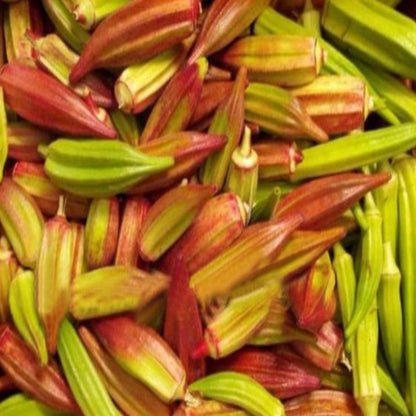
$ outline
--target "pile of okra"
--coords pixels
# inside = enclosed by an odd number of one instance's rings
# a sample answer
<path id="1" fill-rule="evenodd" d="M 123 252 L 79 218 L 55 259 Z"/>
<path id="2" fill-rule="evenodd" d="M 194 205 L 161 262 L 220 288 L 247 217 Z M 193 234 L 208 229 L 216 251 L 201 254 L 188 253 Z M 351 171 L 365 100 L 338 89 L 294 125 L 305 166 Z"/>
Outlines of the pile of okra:
<path id="1" fill-rule="evenodd" d="M 0 0 L 0 416 L 416 416 L 416 5 L 409 0 Z"/>

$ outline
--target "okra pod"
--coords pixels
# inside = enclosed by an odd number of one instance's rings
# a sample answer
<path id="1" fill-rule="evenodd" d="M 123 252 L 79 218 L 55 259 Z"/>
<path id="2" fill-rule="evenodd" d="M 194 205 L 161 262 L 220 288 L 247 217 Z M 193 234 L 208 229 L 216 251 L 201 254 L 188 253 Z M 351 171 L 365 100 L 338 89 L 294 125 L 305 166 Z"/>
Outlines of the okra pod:
<path id="1" fill-rule="evenodd" d="M 335 270 L 338 294 L 339 306 L 341 310 L 342 321 L 345 328 L 347 326 L 353 314 L 355 302 L 356 282 L 356 277 L 354 269 L 353 257 L 344 249 L 340 242 L 334 245 L 334 255 L 333 266 Z"/>
<path id="2" fill-rule="evenodd" d="M 397 174 L 387 159 L 379 163 L 377 167 L 377 172 L 389 172 L 391 176 L 390 180 L 385 184 L 374 190 L 373 193 L 376 204 L 382 216 L 383 222 L 382 226 L 383 234 L 383 243 L 390 243 L 394 260 L 397 256 L 398 230 L 398 190 L 399 184 Z"/>
<path id="3" fill-rule="evenodd" d="M 416 29 L 416 24 L 412 19 L 397 11 L 379 2 L 371 0 L 351 0 L 347 2 L 343 0 L 327 0 L 323 11 L 322 20 L 322 25 L 327 34 L 341 47 L 356 56 L 361 57 L 374 65 L 381 66 L 390 71 L 404 77 L 415 78 L 416 74 L 415 68 L 416 58 L 416 43 L 414 39 L 414 33 Z"/>
<path id="4" fill-rule="evenodd" d="M 65 0 L 42 0 L 43 6 L 48 16 L 54 25 L 59 35 L 77 52 L 81 52 L 90 37 L 89 33 L 75 20 L 68 9 L 65 4 Z"/>
<path id="5" fill-rule="evenodd" d="M 378 312 L 380 328 L 380 333 L 383 344 L 383 348 L 388 365 L 396 381 L 400 382 L 403 378 L 403 323 L 401 293 L 401 273 L 394 259 L 390 243 L 386 242 L 384 245 L 383 265 L 378 293 Z"/>
<path id="6" fill-rule="evenodd" d="M 396 385 L 393 379 L 387 371 L 379 364 L 377 367 L 377 374 L 379 381 L 382 394 L 382 399 L 389 407 L 402 416 L 410 416 L 409 410 L 403 397 L 399 389 Z"/>
<path id="7" fill-rule="evenodd" d="M 404 156 L 394 161 L 393 166 L 398 175 L 399 181 L 399 259 L 402 276 L 402 291 L 404 324 L 405 368 L 406 395 L 411 414 L 416 412 L 416 305 L 415 301 L 416 297 L 416 286 L 414 277 L 416 274 L 416 245 L 414 213 L 416 208 L 416 159 L 409 156 Z"/>
<path id="8" fill-rule="evenodd" d="M 189 386 L 189 392 L 200 392 L 204 397 L 221 401 L 238 406 L 247 411 L 254 416 L 283 416 L 285 413 L 282 403 L 265 390 L 260 384 L 250 377 L 236 372 L 221 372 L 206 377 L 195 382 Z"/>
<path id="9" fill-rule="evenodd" d="M 323 72 L 332 74 L 349 75 L 357 77 L 367 82 L 370 94 L 373 99 L 377 113 L 392 125 L 401 124 L 396 115 L 388 108 L 362 73 L 353 62 L 335 47 L 320 37 L 319 42 L 321 46 L 326 52 L 327 58 L 323 66 Z M 300 25 L 269 7 L 258 18 L 254 27 L 254 31 L 256 35 L 283 33 L 298 35 L 308 36 L 312 35 L 316 36 L 316 33 Z"/>
<path id="10" fill-rule="evenodd" d="M 58 354 L 63 367 L 64 372 L 75 398 L 83 413 L 87 416 L 107 415 L 110 416 L 121 416 L 121 414 L 114 405 L 102 381 L 73 325 L 66 318 L 62 323 L 60 327 L 58 339 Z"/>
<path id="11" fill-rule="evenodd" d="M 382 225 L 382 220 L 380 212 L 375 204 L 374 199 L 369 192 L 365 197 L 365 216 L 368 223 L 368 231 L 363 231 L 362 240 L 362 247 L 360 261 L 360 272 L 357 286 L 355 306 L 353 314 L 345 330 L 345 334 L 347 339 L 351 337 L 357 329 L 360 323 L 369 311 L 376 297 L 377 291 L 380 283 L 383 260 Z"/>
<path id="12" fill-rule="evenodd" d="M 10 284 L 9 303 L 13 320 L 21 336 L 38 356 L 43 365 L 48 364 L 48 353 L 46 344 L 45 333 L 36 309 L 35 300 L 35 277 L 33 271 L 25 271 L 17 274 Z"/>
<path id="13" fill-rule="evenodd" d="M 371 305 L 371 309 L 368 311 L 359 324 L 352 344 L 352 362 L 354 390 L 354 397 L 362 411 L 364 416 L 377 416 L 379 404 L 381 396 L 381 390 L 377 372 L 378 325 L 377 318 L 377 303 L 375 298 Z"/>
<path id="14" fill-rule="evenodd" d="M 414 121 L 416 120 L 416 93 L 407 87 L 398 79 L 392 75 L 390 73 L 379 68 L 374 68 L 367 64 L 359 60 L 354 60 L 355 63 L 365 75 L 373 87 L 385 102 L 388 109 L 390 109 L 398 118 L 401 122 Z"/>
<path id="15" fill-rule="evenodd" d="M 412 122 L 399 125 L 346 136 L 329 141 L 303 150 L 303 160 L 291 177 L 292 180 L 297 181 L 318 176 L 347 171 L 387 159 L 398 155 L 412 148 L 416 145 L 416 123 Z"/>

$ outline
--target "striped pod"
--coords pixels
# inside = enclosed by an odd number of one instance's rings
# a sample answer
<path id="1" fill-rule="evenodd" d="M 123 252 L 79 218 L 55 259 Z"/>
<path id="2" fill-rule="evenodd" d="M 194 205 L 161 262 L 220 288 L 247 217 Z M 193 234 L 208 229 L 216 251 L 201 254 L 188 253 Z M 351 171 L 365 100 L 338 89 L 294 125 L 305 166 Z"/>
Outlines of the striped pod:
<path id="1" fill-rule="evenodd" d="M 279 399 L 274 397 L 263 387 L 251 377 L 235 372 L 230 371 L 228 372 L 220 372 L 201 379 L 193 383 L 189 387 L 189 391 L 199 393 L 205 398 L 217 400 L 240 407 L 254 416 L 283 416 L 285 413 L 283 406 Z"/>
<path id="2" fill-rule="evenodd" d="M 404 329 L 404 348 L 406 395 L 409 399 L 409 409 L 411 413 L 416 412 L 416 356 L 415 352 L 416 346 L 416 305 L 414 301 L 416 297 L 416 287 L 414 279 L 416 271 L 416 250 L 414 234 L 413 215 L 416 204 L 416 196 L 415 192 L 416 186 L 416 160 L 409 156 L 405 156 L 394 161 L 393 167 L 396 171 L 399 179 L 399 245 L 398 249 L 400 266 L 402 274 L 402 286 Z"/>
<path id="3" fill-rule="evenodd" d="M 32 271 L 18 272 L 10 284 L 9 303 L 12 317 L 15 325 L 20 334 L 25 341 L 37 355 L 43 365 L 47 364 L 49 358 L 46 343 L 45 334 L 38 315 L 35 303 L 36 299 L 35 288 L 35 277 Z"/>
<path id="4" fill-rule="evenodd" d="M 119 235 L 119 218 L 120 214 L 119 201 L 116 197 L 108 198 L 94 199 L 90 206 L 85 228 L 86 246 L 86 259 L 89 269 L 95 269 L 112 264 L 116 251 L 118 235 Z"/>
<path id="5" fill-rule="evenodd" d="M 78 332 L 80 337 L 98 373 L 102 379 L 107 390 L 114 401 L 127 416 L 135 416 L 139 414 L 143 416 L 170 416 L 170 408 L 165 404 L 139 381 L 130 375 L 122 369 L 86 327 L 79 327 Z"/>
<path id="6" fill-rule="evenodd" d="M 367 314 L 376 298 L 378 288 L 380 283 L 383 264 L 382 218 L 380 213 L 370 192 L 365 197 L 365 209 L 364 214 L 368 225 L 368 229 L 363 231 L 361 245 L 360 269 L 357 287 L 354 311 L 348 324 L 345 330 L 345 335 L 347 339 L 351 337 L 357 329 L 359 324 Z"/>
<path id="7" fill-rule="evenodd" d="M 2 325 L 0 333 L 0 361 L 1 365 L 12 379 L 16 386 L 24 392 L 46 405 L 65 412 L 77 412 L 79 409 L 69 388 L 64 378 L 53 364 L 43 365 L 32 350 L 10 325 Z"/>
<path id="8" fill-rule="evenodd" d="M 344 75 L 348 75 L 356 77 L 366 81 L 370 94 L 373 99 L 378 114 L 391 124 L 396 125 L 401 124 L 396 115 L 388 108 L 360 70 L 351 60 L 330 43 L 319 37 L 319 43 L 326 53 L 326 60 L 323 66 L 323 71 L 333 74 Z M 282 15 L 269 7 L 258 18 L 254 27 L 254 31 L 256 35 L 285 33 L 287 34 L 308 36 L 313 35 L 317 35 L 294 21 L 288 17 Z"/>
<path id="9" fill-rule="evenodd" d="M 5 100 L 10 108 L 25 119 L 37 125 L 59 133 L 82 136 L 95 136 L 109 138 L 116 138 L 116 131 L 98 118 L 94 110 L 80 97 L 74 93 L 71 89 L 40 69 L 32 68 L 16 62 L 7 64 L 2 67 L 0 73 L 0 86 L 4 88 Z"/>
<path id="10" fill-rule="evenodd" d="M 121 416 L 121 414 L 114 405 L 101 379 L 82 342 L 75 329 L 68 319 L 64 319 L 60 327 L 58 339 L 58 354 L 67 380 L 77 402 L 83 413 L 87 416 L 103 415 L 114 416 Z"/>
<path id="11" fill-rule="evenodd" d="M 50 143 L 53 139 L 53 134 L 45 130 L 40 129 L 33 125 L 27 122 L 17 121 L 19 122 L 12 122 L 8 121 L 7 126 L 8 156 L 8 157 L 17 161 L 40 162 L 44 159 L 38 151 L 38 146 L 43 144 L 46 145 Z"/>
<path id="12" fill-rule="evenodd" d="M 170 403 L 176 400 L 183 399 L 185 394 L 186 373 L 179 359 L 160 335 L 148 327 L 135 323 L 132 318 L 126 315 L 119 315 L 90 321 L 90 327 L 107 351 L 124 370 L 143 383 L 159 397 L 164 403 Z"/>
<path id="13" fill-rule="evenodd" d="M 353 336 L 351 356 L 353 375 L 353 391 L 355 400 L 361 409 L 364 416 L 377 416 L 379 404 L 381 396 L 381 390 L 377 372 L 378 325 L 377 316 L 377 302 L 375 298 L 372 303 L 371 308 L 366 314 L 358 326 L 357 330 Z"/>
<path id="14" fill-rule="evenodd" d="M 56 215 L 46 222 L 40 250 L 35 269 L 36 287 L 36 300 L 37 310 L 45 332 L 48 352 L 53 355 L 56 351 L 56 346 L 59 329 L 61 323 L 69 309 L 70 295 L 70 284 L 72 276 L 75 248 L 75 236 L 71 227 L 65 216 L 64 209 L 64 199 L 61 197 L 60 206 Z"/>
<path id="15" fill-rule="evenodd" d="M 129 3 L 113 13 L 95 30 L 83 49 L 80 59 L 72 70 L 70 77 L 71 82 L 75 83 L 93 69 L 106 67 L 125 66 L 150 57 L 171 47 L 180 42 L 193 33 L 200 10 L 200 0 L 159 0 L 156 5 L 145 0 L 136 0 Z M 123 43 L 123 48 L 118 47 Z"/>
<path id="16" fill-rule="evenodd" d="M 32 197 L 18 185 L 13 182 L 10 178 L 4 178 L 0 185 L 0 221 L 19 262 L 24 266 L 34 268 L 39 254 L 44 226 L 44 221 L 41 212 Z"/>

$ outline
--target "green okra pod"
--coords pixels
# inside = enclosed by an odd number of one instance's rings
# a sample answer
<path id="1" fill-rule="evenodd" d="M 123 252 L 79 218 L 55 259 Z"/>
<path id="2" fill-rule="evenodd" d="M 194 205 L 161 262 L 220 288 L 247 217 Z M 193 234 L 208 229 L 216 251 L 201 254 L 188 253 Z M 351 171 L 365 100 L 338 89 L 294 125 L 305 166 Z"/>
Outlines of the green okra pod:
<path id="1" fill-rule="evenodd" d="M 389 407 L 402 416 L 410 416 L 409 410 L 403 397 L 400 391 L 396 385 L 393 379 L 387 371 L 379 364 L 377 367 L 377 374 L 379 381 L 382 394 L 382 399 Z"/>
<path id="2" fill-rule="evenodd" d="M 87 30 L 91 29 L 98 23 L 110 14 L 127 4 L 131 0 L 70 0 L 69 2 L 75 19 Z"/>
<path id="3" fill-rule="evenodd" d="M 416 95 L 414 91 L 404 85 L 405 84 L 388 72 L 382 69 L 373 67 L 370 65 L 359 60 L 354 60 L 355 64 L 357 65 L 380 96 L 384 101 L 388 109 L 390 109 L 397 117 L 401 122 L 414 121 L 416 120 Z"/>
<path id="4" fill-rule="evenodd" d="M 383 243 L 390 243 L 393 256 L 395 260 L 397 256 L 398 215 L 398 190 L 399 184 L 397 174 L 387 159 L 379 163 L 377 167 L 377 172 L 389 172 L 391 176 L 390 180 L 385 184 L 373 191 L 376 204 L 381 213 L 383 221 Z"/>
<path id="5" fill-rule="evenodd" d="M 88 216 L 86 221 L 85 232 L 85 256 L 88 267 L 91 270 L 107 266 L 113 263 L 114 258 L 116 251 L 119 232 L 120 202 L 118 198 L 98 198 L 93 200 L 89 208 Z"/>
<path id="6" fill-rule="evenodd" d="M 304 8 L 300 16 L 299 20 L 303 27 L 313 33 L 316 38 L 320 39 L 321 35 L 320 18 L 321 18 L 320 11 L 314 8 L 314 6 L 311 0 L 306 0 L 305 3 Z"/>
<path id="7" fill-rule="evenodd" d="M 10 308 L 14 323 L 22 337 L 38 356 L 41 362 L 46 365 L 48 361 L 48 355 L 45 334 L 38 315 L 35 303 L 35 277 L 33 271 L 25 271 L 17 274 L 11 282 L 10 286 L 9 299 Z"/>
<path id="8" fill-rule="evenodd" d="M 362 240 L 362 247 L 360 261 L 360 269 L 356 295 L 355 305 L 353 314 L 345 330 L 345 335 L 347 339 L 351 337 L 357 329 L 360 323 L 370 310 L 371 306 L 375 300 L 381 277 L 383 253 L 382 238 L 382 220 L 380 212 L 375 204 L 374 199 L 369 192 L 365 197 L 365 216 L 368 223 L 368 230 L 363 231 Z"/>
<path id="9" fill-rule="evenodd" d="M 269 312 L 274 290 L 272 287 L 264 287 L 241 296 L 232 298 L 224 310 L 214 317 L 207 326 L 204 333 L 204 341 L 197 348 L 195 356 L 208 355 L 213 358 L 216 359 L 226 356 L 243 347 L 263 324 Z"/>
<path id="10" fill-rule="evenodd" d="M 412 122 L 398 125 L 341 137 L 303 150 L 303 161 L 297 167 L 291 178 L 294 181 L 355 169 L 396 156 L 403 152 L 407 151 L 416 145 L 416 123 Z"/>
<path id="11" fill-rule="evenodd" d="M 374 65 L 380 66 L 403 77 L 416 78 L 416 42 L 414 36 L 416 29 L 416 23 L 412 19 L 397 11 L 379 2 L 372 0 L 327 0 L 322 15 L 322 25 L 327 34 L 342 48 Z"/>
<path id="12" fill-rule="evenodd" d="M 245 118 L 250 122 L 256 124 L 264 131 L 275 136 L 280 136 L 288 139 L 308 139 L 319 142 L 323 142 L 328 140 L 328 136 L 324 130 L 315 123 L 297 97 L 289 91 L 277 86 L 260 83 L 251 83 L 247 89 L 244 96 Z"/>
<path id="13" fill-rule="evenodd" d="M 152 156 L 145 154 L 125 143 L 119 141 L 95 139 L 87 140 L 58 139 L 42 150 L 46 157 L 45 172 L 60 188 L 77 195 L 86 195 L 90 197 L 108 197 L 127 190 L 139 182 L 152 175 L 165 170 L 174 165 L 173 157 Z"/>
<path id="14" fill-rule="evenodd" d="M 244 128 L 244 115 L 245 91 L 247 80 L 247 71 L 243 66 L 239 71 L 236 77 L 231 94 L 219 106 L 216 111 L 213 119 L 209 128 L 209 133 L 224 135 L 227 139 L 226 145 L 219 151 L 210 156 L 205 162 L 201 174 L 201 182 L 205 184 L 215 184 L 219 190 L 223 187 L 227 174 L 229 164 L 234 150 L 239 144 Z"/>
<path id="15" fill-rule="evenodd" d="M 240 407 L 254 416 L 280 416 L 285 414 L 283 406 L 279 399 L 274 397 L 263 388 L 260 384 L 250 377 L 236 372 L 220 372 L 198 380 L 189 386 L 189 392 L 199 392 L 205 398 L 217 400 Z"/>
<path id="16" fill-rule="evenodd" d="M 62 412 L 55 409 L 49 407 L 37 401 L 32 399 L 24 394 L 20 393 L 17 393 L 0 402 L 0 412 L 2 416 L 14 416 L 18 415 L 33 416 L 71 416 L 72 414 Z"/>
<path id="17" fill-rule="evenodd" d="M 249 219 L 253 205 L 254 197 L 256 193 L 258 181 L 258 155 L 251 145 L 251 130 L 246 126 L 244 132 L 244 134 L 241 145 L 233 151 L 226 181 L 226 188 L 236 194 L 241 198 L 242 202 L 246 204 Z"/>
<path id="18" fill-rule="evenodd" d="M 353 387 L 354 395 L 355 399 L 362 411 L 364 416 L 377 416 L 381 394 L 381 390 L 377 372 L 378 325 L 377 316 L 377 303 L 375 298 L 371 305 L 371 309 L 368 311 L 359 324 L 352 343 L 352 353 Z"/>
<path id="19" fill-rule="evenodd" d="M 117 112 L 130 113 L 140 113 L 153 104 L 157 99 L 169 81 L 180 69 L 186 59 L 189 45 L 194 40 L 191 36 L 189 43 L 187 40 L 145 61 L 140 61 L 125 68 L 117 80 L 114 87 L 115 94 L 120 110 L 116 110 Z"/>
<path id="20" fill-rule="evenodd" d="M 115 109 L 110 112 L 110 117 L 113 124 L 118 133 L 119 139 L 129 144 L 133 147 L 138 146 L 140 138 L 140 134 L 141 130 L 137 119 L 134 115 L 128 114 L 119 109 Z"/>
<path id="21" fill-rule="evenodd" d="M 351 208 L 351 211 L 353 215 L 355 220 L 359 226 L 363 231 L 367 231 L 368 229 L 368 223 L 362 207 L 359 201 Z"/>
<path id="22" fill-rule="evenodd" d="M 353 257 L 344 249 L 340 242 L 334 245 L 334 256 L 333 265 L 336 277 L 338 296 L 339 307 L 340 307 L 343 325 L 346 327 L 352 316 L 354 310 L 356 286 L 356 277 L 354 269 Z"/>
<path id="23" fill-rule="evenodd" d="M 404 321 L 405 371 L 406 395 L 411 413 L 416 413 L 416 305 L 415 301 L 416 297 L 416 284 L 415 280 L 416 270 L 416 234 L 415 236 L 416 225 L 414 213 L 416 208 L 416 159 L 406 155 L 394 161 L 393 166 L 398 175 L 399 181 L 399 262 L 402 275 L 402 287 L 403 311 Z"/>
<path id="24" fill-rule="evenodd" d="M 69 320 L 65 319 L 62 323 L 60 327 L 58 339 L 58 353 L 66 377 L 76 400 L 81 409 L 86 416 L 96 416 L 100 415 L 113 416 L 121 416 L 121 414 L 114 405 L 103 383 L 75 329 Z"/>
<path id="25" fill-rule="evenodd" d="M 81 51 L 89 39 L 90 35 L 73 17 L 65 4 L 65 0 L 42 0 L 42 3 L 45 10 L 60 36 L 77 52 L 81 52 Z"/>
<path id="26" fill-rule="evenodd" d="M 7 322 L 10 318 L 9 295 L 10 286 L 13 278 L 16 272 L 18 264 L 15 256 L 11 249 L 7 240 L 5 237 L 1 237 L 0 240 L 0 308 L 0 323 Z"/>
<path id="27" fill-rule="evenodd" d="M 256 222 L 260 220 L 266 220 L 272 217 L 274 207 L 280 200 L 282 198 L 296 186 L 285 181 L 259 181 L 257 187 L 253 202 L 253 206 L 251 218 L 252 222 Z"/>
<path id="28" fill-rule="evenodd" d="M 390 243 L 386 242 L 384 245 L 383 266 L 378 294 L 378 312 L 380 328 L 380 333 L 387 363 L 396 381 L 402 381 L 403 375 L 403 323 L 401 293 L 401 273 L 394 259 Z"/>
<path id="29" fill-rule="evenodd" d="M 0 187 L 0 221 L 3 229 L 7 237 L 20 264 L 31 268 L 35 267 L 41 244 L 44 225 L 44 219 L 38 207 L 33 198 L 10 178 L 3 178 Z"/>

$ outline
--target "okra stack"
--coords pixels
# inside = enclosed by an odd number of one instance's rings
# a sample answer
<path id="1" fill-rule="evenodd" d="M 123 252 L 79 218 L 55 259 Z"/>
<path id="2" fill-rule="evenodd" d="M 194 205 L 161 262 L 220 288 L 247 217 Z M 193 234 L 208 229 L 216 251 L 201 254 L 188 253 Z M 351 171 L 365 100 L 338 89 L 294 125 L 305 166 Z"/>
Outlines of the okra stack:
<path id="1" fill-rule="evenodd" d="M 173 416 L 388 415 L 416 416 L 416 237 L 416 110 L 416 23 L 407 11 L 407 1 L 369 0 L 38 0 L 0 0 L 0 415 Z"/>

